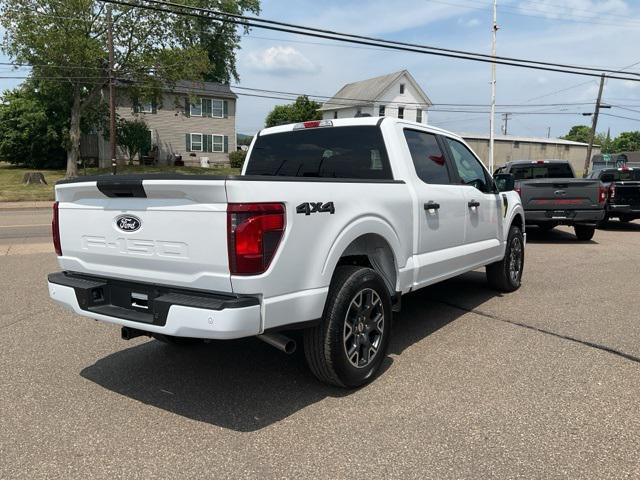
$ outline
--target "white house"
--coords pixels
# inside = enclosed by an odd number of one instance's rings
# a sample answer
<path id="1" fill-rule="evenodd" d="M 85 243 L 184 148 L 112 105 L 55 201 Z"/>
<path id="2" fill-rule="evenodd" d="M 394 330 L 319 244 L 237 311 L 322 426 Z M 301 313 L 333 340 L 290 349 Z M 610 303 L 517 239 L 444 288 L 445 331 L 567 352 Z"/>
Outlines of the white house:
<path id="1" fill-rule="evenodd" d="M 365 115 L 374 116 L 391 116 L 427 124 L 427 110 L 433 104 L 411 74 L 406 69 L 398 72 L 393 73 L 348 84 L 344 86 L 329 100 L 320 108 L 324 119 L 347 118 Z"/>

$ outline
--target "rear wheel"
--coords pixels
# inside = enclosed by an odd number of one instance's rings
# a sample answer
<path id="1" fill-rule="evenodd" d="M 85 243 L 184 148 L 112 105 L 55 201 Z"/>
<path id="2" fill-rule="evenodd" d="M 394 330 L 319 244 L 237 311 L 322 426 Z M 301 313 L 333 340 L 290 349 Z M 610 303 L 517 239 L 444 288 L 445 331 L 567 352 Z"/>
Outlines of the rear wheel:
<path id="1" fill-rule="evenodd" d="M 516 290 L 520 287 L 524 264 L 524 239 L 521 229 L 513 224 L 510 228 L 504 258 L 500 261 L 486 266 L 487 280 L 491 287 L 503 292 L 512 292 Z"/>
<path id="2" fill-rule="evenodd" d="M 586 225 L 575 225 L 574 228 L 575 234 L 578 240 L 583 241 L 588 241 L 592 239 L 594 235 L 595 231 L 595 227 Z"/>
<path id="3" fill-rule="evenodd" d="M 390 337 L 392 315 L 390 295 L 381 276 L 372 269 L 355 266 L 340 266 L 336 271 L 330 287 L 321 324 L 305 331 L 304 340 L 305 357 L 311 370 L 318 379 L 326 383 L 342 387 L 352 388 L 361 386 L 371 381 L 379 369 L 385 357 Z"/>

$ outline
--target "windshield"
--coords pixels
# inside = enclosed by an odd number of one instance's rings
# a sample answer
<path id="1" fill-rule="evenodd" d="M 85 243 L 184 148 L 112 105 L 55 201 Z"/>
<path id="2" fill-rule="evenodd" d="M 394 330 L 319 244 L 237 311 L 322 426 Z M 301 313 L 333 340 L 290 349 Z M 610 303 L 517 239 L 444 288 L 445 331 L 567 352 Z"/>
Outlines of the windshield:
<path id="1" fill-rule="evenodd" d="M 245 174 L 252 175 L 368 179 L 393 179 L 386 150 L 380 129 L 375 126 L 352 126 L 350 127 L 327 127 L 297 130 L 259 136 L 252 150 Z"/>
<path id="2" fill-rule="evenodd" d="M 514 176 L 515 180 L 527 180 L 553 178 L 574 178 L 573 171 L 568 163 L 557 163 L 539 164 L 535 163 L 533 164 L 515 165 L 511 167 L 510 171 Z"/>

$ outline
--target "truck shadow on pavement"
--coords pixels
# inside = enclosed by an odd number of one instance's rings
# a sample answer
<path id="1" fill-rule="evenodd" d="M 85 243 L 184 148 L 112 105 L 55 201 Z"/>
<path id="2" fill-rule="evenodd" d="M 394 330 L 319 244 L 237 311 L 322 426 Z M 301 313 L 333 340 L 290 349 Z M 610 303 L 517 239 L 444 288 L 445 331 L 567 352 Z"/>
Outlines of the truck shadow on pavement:
<path id="1" fill-rule="evenodd" d="M 601 224 L 598 228 L 602 230 L 613 231 L 636 232 L 640 232 L 640 221 L 631 222 L 625 223 L 618 221 L 613 220 Z"/>
<path id="2" fill-rule="evenodd" d="M 555 244 L 574 243 L 578 245 L 596 245 L 599 243 L 595 240 L 583 241 L 579 241 L 574 234 L 573 231 L 567 231 L 556 228 L 546 231 L 534 226 L 526 228 L 527 240 L 528 243 L 541 244 Z"/>
<path id="3" fill-rule="evenodd" d="M 230 341 L 218 341 L 191 347 L 168 346 L 152 339 L 106 356 L 81 371 L 81 376 L 109 390 L 152 406 L 195 420 L 242 432 L 256 431 L 283 419 L 327 397 L 340 398 L 356 392 L 323 385 L 307 370 L 301 343 L 295 355 L 288 356 L 254 338 Z M 403 297 L 403 312 L 397 316 L 389 353 L 397 354 L 455 320 L 465 313 L 464 309 L 471 309 L 499 294 L 487 288 L 484 273 L 471 272 L 463 276 Z M 393 365 L 393 358 L 386 356 L 381 375 Z M 447 304 L 449 298 L 455 298 L 462 308 L 453 308 Z"/>

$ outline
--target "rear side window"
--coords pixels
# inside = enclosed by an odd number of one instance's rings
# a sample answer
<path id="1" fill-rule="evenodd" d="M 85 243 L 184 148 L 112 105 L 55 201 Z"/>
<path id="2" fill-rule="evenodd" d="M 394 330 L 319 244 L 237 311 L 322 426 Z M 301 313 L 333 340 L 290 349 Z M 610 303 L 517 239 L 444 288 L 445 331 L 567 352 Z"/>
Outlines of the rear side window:
<path id="1" fill-rule="evenodd" d="M 413 130 L 404 129 L 404 135 L 408 145 L 416 172 L 419 178 L 426 183 L 433 184 L 450 184 L 450 176 L 444 155 L 434 134 Z"/>
<path id="2" fill-rule="evenodd" d="M 380 129 L 375 126 L 353 126 L 351 127 L 327 127 L 303 129 L 280 133 L 259 136 L 254 145 L 244 174 L 249 175 L 367 179 L 393 179 L 386 150 Z"/>
<path id="3" fill-rule="evenodd" d="M 569 164 L 561 163 L 551 163 L 547 164 L 515 165 L 511 167 L 510 171 L 514 176 L 515 180 L 527 180 L 553 178 L 574 178 L 573 172 Z"/>

